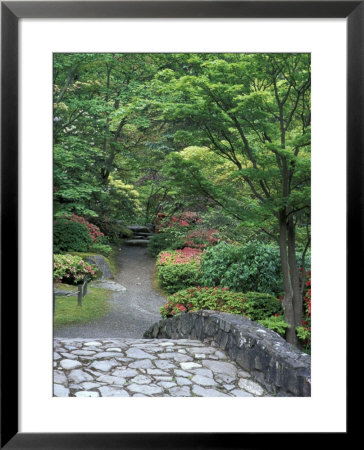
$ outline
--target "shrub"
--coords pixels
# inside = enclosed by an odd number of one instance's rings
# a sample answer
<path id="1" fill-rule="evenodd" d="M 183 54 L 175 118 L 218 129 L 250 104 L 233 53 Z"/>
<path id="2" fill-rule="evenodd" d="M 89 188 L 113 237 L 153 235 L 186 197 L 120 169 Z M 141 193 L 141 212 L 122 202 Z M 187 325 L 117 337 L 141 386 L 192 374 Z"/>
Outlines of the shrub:
<path id="1" fill-rule="evenodd" d="M 202 250 L 186 247 L 178 250 L 170 251 L 166 251 L 162 252 L 158 255 L 157 262 L 158 266 L 164 265 L 179 264 L 183 264 L 193 262 L 200 265 L 200 259 L 202 254 Z"/>
<path id="2" fill-rule="evenodd" d="M 89 251 L 92 252 L 100 254 L 107 257 L 108 256 L 110 255 L 112 251 L 112 247 L 110 245 L 99 243 L 94 243 L 89 247 Z"/>
<path id="3" fill-rule="evenodd" d="M 269 294 L 260 293 L 256 292 L 250 292 L 245 294 L 246 301 L 245 306 L 245 312 L 252 320 L 257 321 L 271 317 L 277 315 L 283 314 L 283 310 L 281 301 L 275 297 Z"/>
<path id="4" fill-rule="evenodd" d="M 202 228 L 198 228 L 188 232 L 184 244 L 189 247 L 198 248 L 206 248 L 213 245 L 217 244 L 218 240 L 218 234 L 219 234 L 218 230 L 209 228 L 210 229 Z"/>
<path id="5" fill-rule="evenodd" d="M 165 251 L 160 253 L 157 258 L 158 277 L 161 287 L 168 293 L 173 293 L 191 286 L 196 286 L 200 283 L 201 275 L 199 267 L 202 251 L 198 249 L 185 248 L 180 250 Z"/>
<path id="6" fill-rule="evenodd" d="M 83 281 L 85 276 L 87 275 L 88 279 L 91 280 L 96 278 L 100 276 L 100 272 L 97 266 L 90 264 L 86 263 L 82 258 L 78 256 L 74 256 L 67 254 L 63 255 L 55 254 L 54 257 L 53 278 L 55 282 L 59 282 L 69 284 L 77 284 Z"/>
<path id="7" fill-rule="evenodd" d="M 311 270 L 306 271 L 306 276 L 305 291 L 303 299 L 304 318 L 303 318 L 301 326 L 296 327 L 297 335 L 301 342 L 305 351 L 310 354 L 311 350 Z"/>
<path id="8" fill-rule="evenodd" d="M 258 321 L 261 325 L 276 332 L 282 336 L 285 337 L 286 332 L 289 327 L 289 326 L 284 320 L 283 316 L 282 316 L 278 314 L 275 315 L 265 319 L 259 320 Z"/>
<path id="9" fill-rule="evenodd" d="M 89 235 L 93 242 L 98 242 L 100 237 L 103 237 L 104 235 L 105 234 L 100 231 L 99 227 L 87 221 L 84 217 L 76 215 L 77 214 L 73 214 L 70 216 L 64 215 L 63 218 L 68 220 L 72 222 L 80 223 L 86 225 L 87 229 L 88 229 Z"/>
<path id="10" fill-rule="evenodd" d="M 202 283 L 207 286 L 226 286 L 238 292 L 263 292 L 278 295 L 282 290 L 281 267 L 279 249 L 271 245 L 253 242 L 242 246 L 227 244 L 223 242 L 207 249 L 201 262 L 202 279 Z"/>
<path id="11" fill-rule="evenodd" d="M 53 229 L 53 241 L 54 253 L 59 253 L 67 251 L 75 251 L 86 252 L 93 241 L 89 234 L 89 229 L 85 224 L 71 221 L 66 218 L 58 218 L 54 224 Z"/>
<path id="12" fill-rule="evenodd" d="M 162 288 L 168 293 L 171 294 L 190 286 L 197 286 L 201 280 L 201 276 L 198 264 L 192 262 L 190 263 L 171 265 L 160 266 L 158 269 L 158 279 Z"/>
<path id="13" fill-rule="evenodd" d="M 173 250 L 174 249 L 178 249 L 184 246 L 184 238 L 176 239 L 175 236 L 170 232 L 165 231 L 160 233 L 153 235 L 150 239 L 148 243 L 148 250 L 151 255 L 155 257 L 162 251 L 169 249 Z"/>
<path id="14" fill-rule="evenodd" d="M 278 332 L 283 335 L 288 325 L 284 321 L 282 316 L 283 312 L 281 304 L 279 300 L 272 295 L 252 292 L 244 294 L 244 293 L 231 291 L 227 288 L 213 287 L 214 288 L 197 286 L 182 290 L 169 297 L 166 305 L 160 308 L 161 317 L 171 317 L 185 312 L 203 310 L 212 310 L 225 312 L 233 314 L 239 314 L 259 322 L 264 326 Z"/>

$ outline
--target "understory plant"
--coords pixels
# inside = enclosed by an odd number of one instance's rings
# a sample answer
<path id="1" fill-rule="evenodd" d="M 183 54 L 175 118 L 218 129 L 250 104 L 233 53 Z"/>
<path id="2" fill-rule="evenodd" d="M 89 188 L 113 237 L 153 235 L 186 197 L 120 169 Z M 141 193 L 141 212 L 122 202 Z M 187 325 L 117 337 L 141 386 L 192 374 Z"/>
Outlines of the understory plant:
<path id="1" fill-rule="evenodd" d="M 281 302 L 275 297 L 269 294 L 265 294 L 253 292 L 245 293 L 229 291 L 229 288 L 219 287 L 205 287 L 197 286 L 179 291 L 169 297 L 166 305 L 160 308 L 160 313 L 163 318 L 173 317 L 182 313 L 186 313 L 191 311 L 208 310 L 220 311 L 232 314 L 238 314 L 258 322 L 265 321 L 263 325 L 283 335 L 288 325 L 284 322 Z"/>
<path id="2" fill-rule="evenodd" d="M 100 276 L 100 271 L 96 265 L 90 264 L 86 262 L 80 257 L 67 254 L 54 254 L 53 271 L 53 278 L 55 282 L 63 283 L 68 284 L 77 284 L 82 283 L 86 275 L 89 281 L 94 279 Z"/>
<path id="3" fill-rule="evenodd" d="M 99 243 L 103 243 L 102 240 L 104 235 L 97 226 L 87 221 L 84 217 L 73 214 L 71 215 L 63 215 L 54 221 L 53 230 L 53 241 L 54 253 L 77 251 L 82 252 L 88 251 L 93 244 Z"/>
<path id="4" fill-rule="evenodd" d="M 308 353 L 312 352 L 311 351 L 311 272 L 309 269 L 305 274 L 306 279 L 305 286 L 305 291 L 303 299 L 303 304 L 304 314 L 301 326 L 296 327 L 296 331 L 304 350 Z M 302 277 L 302 269 L 300 269 L 301 275 Z"/>

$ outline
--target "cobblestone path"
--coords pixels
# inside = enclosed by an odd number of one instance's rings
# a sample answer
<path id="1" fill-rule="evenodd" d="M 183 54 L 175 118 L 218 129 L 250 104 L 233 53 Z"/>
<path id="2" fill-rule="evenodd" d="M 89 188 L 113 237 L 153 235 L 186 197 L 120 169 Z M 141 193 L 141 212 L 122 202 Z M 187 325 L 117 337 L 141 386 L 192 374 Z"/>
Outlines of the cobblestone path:
<path id="1" fill-rule="evenodd" d="M 73 339 L 55 338 L 54 343 L 54 396 L 61 397 L 191 397 L 239 397 L 268 396 L 265 390 L 258 384 L 250 379 L 250 374 L 242 370 L 222 351 L 210 343 L 193 340 L 141 339 Z"/>

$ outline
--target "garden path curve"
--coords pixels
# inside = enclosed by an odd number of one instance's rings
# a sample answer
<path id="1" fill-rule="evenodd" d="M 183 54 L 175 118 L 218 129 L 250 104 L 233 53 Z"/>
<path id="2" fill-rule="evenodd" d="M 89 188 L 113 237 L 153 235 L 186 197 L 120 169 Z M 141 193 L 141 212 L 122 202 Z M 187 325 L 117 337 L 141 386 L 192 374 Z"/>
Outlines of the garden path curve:
<path id="1" fill-rule="evenodd" d="M 155 268 L 155 259 L 150 256 L 146 248 L 130 246 L 124 246 L 121 250 L 118 260 L 119 271 L 114 280 L 126 288 L 125 292 L 114 292 L 110 299 L 112 310 L 103 318 L 84 324 L 64 326 L 54 330 L 54 337 L 73 338 L 142 338 L 144 333 L 149 327 L 160 319 L 159 307 L 165 304 L 167 299 L 153 289 L 153 279 Z"/>

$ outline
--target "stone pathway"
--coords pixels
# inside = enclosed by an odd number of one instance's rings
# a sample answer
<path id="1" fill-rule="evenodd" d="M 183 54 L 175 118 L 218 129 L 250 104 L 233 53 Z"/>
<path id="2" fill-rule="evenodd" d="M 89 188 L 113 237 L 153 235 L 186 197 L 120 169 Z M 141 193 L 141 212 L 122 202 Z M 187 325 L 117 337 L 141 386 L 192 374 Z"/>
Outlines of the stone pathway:
<path id="1" fill-rule="evenodd" d="M 210 343 L 193 340 L 141 339 L 114 338 L 106 339 L 71 339 L 55 338 L 54 343 L 54 396 L 59 397 L 200 397 L 243 397 L 268 396 L 267 392 L 258 384 L 250 379 L 250 374 L 242 370 L 222 351 Z"/>

